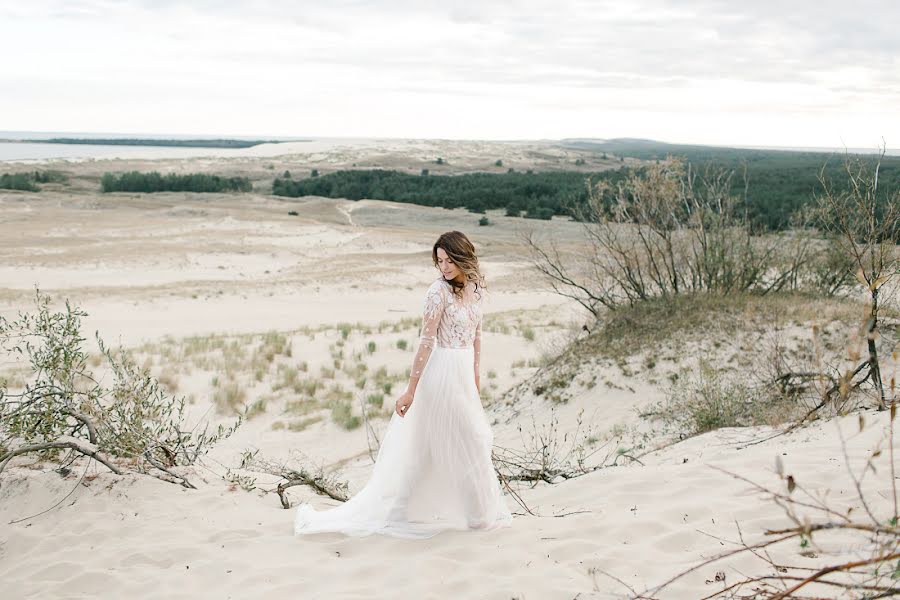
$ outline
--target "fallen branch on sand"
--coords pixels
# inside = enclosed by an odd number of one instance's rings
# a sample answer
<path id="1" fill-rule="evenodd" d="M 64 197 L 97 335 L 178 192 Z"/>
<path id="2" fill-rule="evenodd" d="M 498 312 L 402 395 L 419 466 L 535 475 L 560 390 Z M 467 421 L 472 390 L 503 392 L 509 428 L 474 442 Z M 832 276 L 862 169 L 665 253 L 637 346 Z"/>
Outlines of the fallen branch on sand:
<path id="1" fill-rule="evenodd" d="M 68 437 L 61 437 L 60 439 L 50 442 L 21 446 L 7 453 L 0 461 L 0 474 L 4 470 L 13 457 L 23 454 L 53 449 L 68 449 L 73 450 L 83 455 L 96 460 L 106 466 L 109 470 L 120 476 L 123 472 L 100 453 L 96 446 L 88 442 L 74 438 Z"/>
<path id="2" fill-rule="evenodd" d="M 309 486 L 317 493 L 345 503 L 349 499 L 347 482 L 339 482 L 334 475 L 327 475 L 321 465 L 315 472 L 311 472 L 302 466 L 294 468 L 278 462 L 258 457 L 258 451 L 248 451 L 244 453 L 240 468 L 276 476 L 284 480 L 278 483 L 274 490 L 278 495 L 284 509 L 292 508 L 285 492 L 288 488 L 301 485 Z"/>

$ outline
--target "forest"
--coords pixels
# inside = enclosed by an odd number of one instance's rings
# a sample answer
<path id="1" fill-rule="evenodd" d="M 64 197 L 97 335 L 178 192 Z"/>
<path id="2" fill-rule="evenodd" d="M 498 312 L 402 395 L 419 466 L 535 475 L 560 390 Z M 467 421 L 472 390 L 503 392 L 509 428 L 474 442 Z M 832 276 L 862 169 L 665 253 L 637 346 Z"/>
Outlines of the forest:
<path id="1" fill-rule="evenodd" d="M 561 171 L 535 172 L 509 172 L 502 174 L 476 173 L 449 176 L 423 174 L 418 176 L 390 170 L 343 170 L 321 176 L 293 180 L 287 172 L 273 181 L 273 194 L 294 197 L 311 195 L 356 200 L 366 198 L 388 200 L 448 208 L 466 207 L 471 212 L 482 213 L 486 210 L 505 209 L 508 216 L 522 216 L 526 218 L 549 219 L 554 215 L 574 216 L 570 207 L 584 204 L 588 197 L 588 180 L 595 181 L 601 176 L 608 180 L 617 181 L 624 176 L 624 171 L 613 171 L 597 174 Z"/>
<path id="2" fill-rule="evenodd" d="M 252 185 L 248 177 L 225 177 L 200 173 L 186 174 L 179 174 L 171 173 L 164 175 L 158 172 L 143 173 L 136 171 L 132 171 L 119 174 L 105 173 L 101 180 L 101 189 L 103 193 L 116 192 L 142 192 L 146 193 L 161 192 L 248 192 L 252 190 Z"/>
<path id="3" fill-rule="evenodd" d="M 356 200 L 364 198 L 388 200 L 449 208 L 465 207 L 475 214 L 494 209 L 505 209 L 508 216 L 548 219 L 555 215 L 575 217 L 577 212 L 572 207 L 583 207 L 587 200 L 589 185 L 603 180 L 614 185 L 626 179 L 631 169 L 624 168 L 591 173 L 568 171 L 520 172 L 511 170 L 504 174 L 475 173 L 456 175 L 431 175 L 425 171 L 419 176 L 390 170 L 345 170 L 303 179 L 293 179 L 288 172 L 273 181 L 273 194 L 294 197 L 311 195 Z M 562 146 L 620 157 L 631 157 L 655 163 L 670 156 L 684 157 L 698 177 L 717 169 L 731 173 L 731 191 L 739 200 L 740 209 L 745 210 L 753 226 L 759 230 L 777 231 L 789 228 L 793 214 L 814 201 L 824 188 L 818 177 L 823 176 L 838 191 L 846 190 L 847 182 L 841 155 L 825 153 L 743 149 L 702 146 L 673 145 L 643 140 L 615 140 L 607 142 L 565 141 Z M 880 167 L 880 189 L 889 194 L 900 189 L 900 157 L 885 156 Z M 874 164 L 877 156 L 863 156 Z"/>
<path id="4" fill-rule="evenodd" d="M 843 163 L 846 154 L 823 152 L 732 148 L 694 145 L 679 145 L 640 139 L 617 139 L 606 141 L 575 140 L 562 142 L 564 147 L 605 153 L 651 161 L 663 160 L 670 156 L 684 157 L 698 173 L 718 168 L 733 172 L 732 193 L 742 199 L 746 191 L 746 209 L 752 223 L 769 230 L 782 230 L 789 227 L 791 216 L 802 207 L 811 203 L 824 190 L 819 178 L 821 174 L 838 191 L 847 191 L 848 182 Z M 879 172 L 879 187 L 886 195 L 895 194 L 900 190 L 900 156 L 883 156 Z M 874 148 L 871 154 L 849 154 L 853 158 L 859 158 L 865 163 L 874 165 L 878 157 Z"/>

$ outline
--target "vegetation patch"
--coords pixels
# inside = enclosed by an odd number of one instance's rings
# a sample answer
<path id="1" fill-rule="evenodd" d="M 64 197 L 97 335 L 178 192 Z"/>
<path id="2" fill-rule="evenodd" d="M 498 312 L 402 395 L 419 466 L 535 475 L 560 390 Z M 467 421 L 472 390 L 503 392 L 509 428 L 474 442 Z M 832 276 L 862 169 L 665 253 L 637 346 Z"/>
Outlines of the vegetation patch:
<path id="1" fill-rule="evenodd" d="M 208 192 L 217 193 L 234 191 L 239 192 L 247 192 L 252 191 L 252 185 L 248 177 L 226 177 L 201 173 L 185 174 L 170 173 L 165 175 L 155 171 L 146 173 L 133 171 L 119 174 L 105 173 L 101 180 L 101 189 L 102 193 L 119 192 L 139 192 L 144 193 L 167 192 Z"/>

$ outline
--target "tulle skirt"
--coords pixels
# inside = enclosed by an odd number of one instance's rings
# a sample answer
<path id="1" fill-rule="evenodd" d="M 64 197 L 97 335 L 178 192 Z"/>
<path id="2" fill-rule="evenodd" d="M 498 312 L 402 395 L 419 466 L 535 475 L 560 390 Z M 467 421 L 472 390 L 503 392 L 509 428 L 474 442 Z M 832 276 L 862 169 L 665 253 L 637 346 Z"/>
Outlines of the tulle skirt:
<path id="1" fill-rule="evenodd" d="M 296 535 L 321 532 L 338 532 L 353 536 L 363 536 L 375 533 L 408 538 L 427 538 L 445 530 L 490 530 L 511 525 L 512 518 L 491 461 L 493 434 L 479 398 L 473 371 L 473 348 L 448 348 L 435 346 L 420 377 L 412 403 L 403 418 L 394 412 L 384 434 L 370 479 L 361 490 L 343 504 L 327 510 L 316 511 L 308 504 L 301 504 L 295 514 L 294 531 Z"/>

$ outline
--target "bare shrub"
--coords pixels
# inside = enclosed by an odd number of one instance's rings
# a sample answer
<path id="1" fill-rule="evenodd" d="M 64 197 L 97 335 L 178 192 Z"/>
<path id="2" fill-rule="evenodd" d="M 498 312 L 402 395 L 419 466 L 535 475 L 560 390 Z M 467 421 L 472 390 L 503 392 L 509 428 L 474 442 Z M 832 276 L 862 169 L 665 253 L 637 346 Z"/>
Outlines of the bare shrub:
<path id="1" fill-rule="evenodd" d="M 523 233 L 524 241 L 531 251 L 533 263 L 557 293 L 575 299 L 596 318 L 603 308 L 611 309 L 655 298 L 668 299 L 681 294 L 700 291 L 721 294 L 750 292 L 763 294 L 796 287 L 810 258 L 808 236 L 756 236 L 738 198 L 731 193 L 733 172 L 709 167 L 701 174 L 678 158 L 665 163 L 648 166 L 644 171 L 634 172 L 614 188 L 607 182 L 589 183 L 589 201 L 585 207 L 571 207 L 578 221 L 583 224 L 587 243 L 575 256 L 565 256 L 552 240 L 547 248 L 537 240 L 533 231 Z"/>
<path id="2" fill-rule="evenodd" d="M 832 234 L 846 256 L 850 257 L 859 282 L 865 290 L 869 301 L 866 329 L 868 360 L 867 368 L 878 395 L 878 409 L 883 410 L 887 407 L 877 346 L 879 315 L 882 302 L 882 289 L 898 274 L 898 252 L 896 243 L 900 234 L 900 191 L 889 192 L 879 187 L 879 172 L 884 153 L 883 149 L 881 155 L 871 163 L 860 158 L 845 157 L 843 164 L 849 184 L 847 191 L 837 191 L 825 175 L 824 166 L 819 176 L 824 191 L 818 198 L 819 220 L 823 228 Z"/>
<path id="3" fill-rule="evenodd" d="M 555 483 L 589 473 L 608 465 L 606 460 L 612 455 L 611 451 L 600 461 L 589 460 L 603 450 L 605 445 L 593 449 L 589 441 L 599 439 L 593 433 L 592 425 L 585 426 L 583 420 L 583 408 L 578 414 L 575 431 L 560 435 L 558 419 L 555 410 L 551 409 L 551 416 L 549 421 L 539 428 L 532 417 L 532 426 L 527 440 L 520 424 L 519 430 L 522 435 L 522 443 L 520 448 L 495 447 L 493 458 L 496 470 L 501 480 Z"/>

